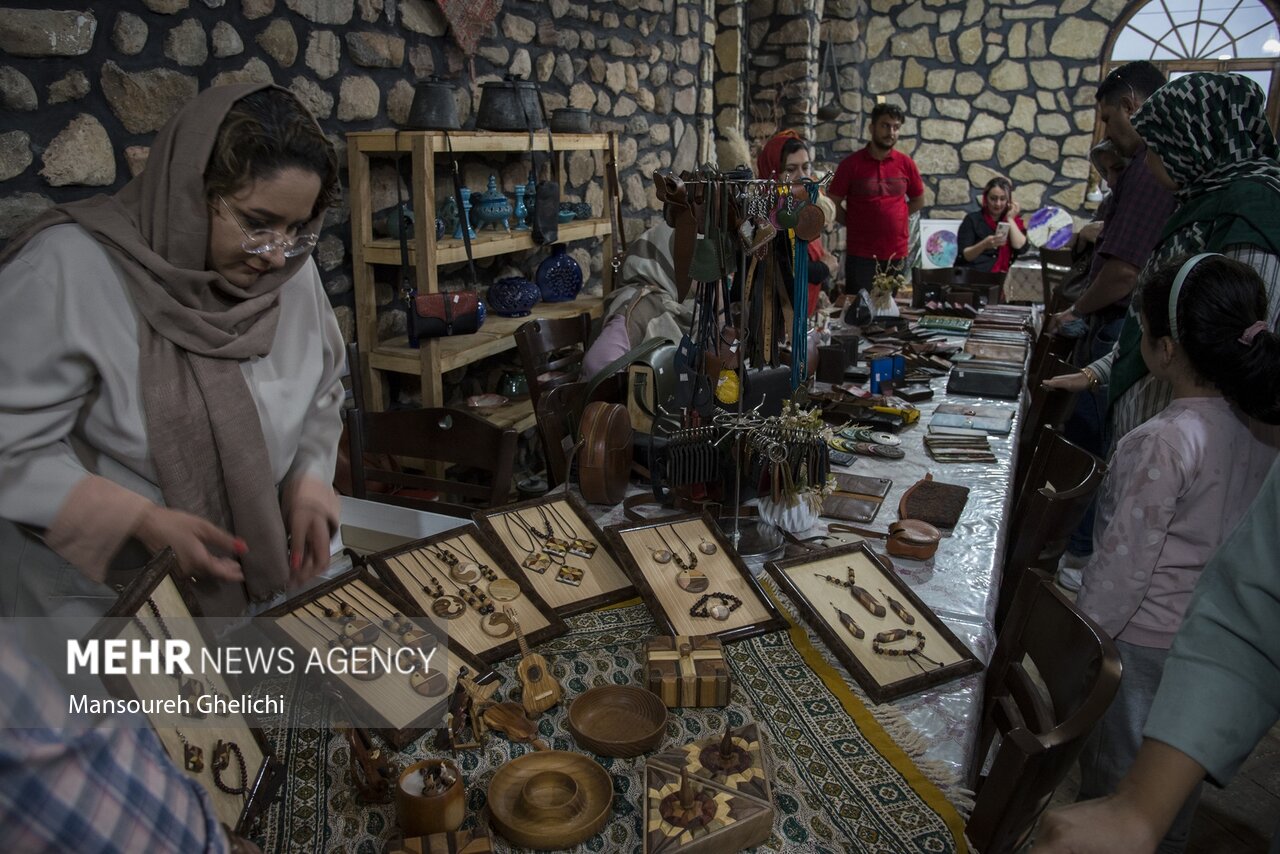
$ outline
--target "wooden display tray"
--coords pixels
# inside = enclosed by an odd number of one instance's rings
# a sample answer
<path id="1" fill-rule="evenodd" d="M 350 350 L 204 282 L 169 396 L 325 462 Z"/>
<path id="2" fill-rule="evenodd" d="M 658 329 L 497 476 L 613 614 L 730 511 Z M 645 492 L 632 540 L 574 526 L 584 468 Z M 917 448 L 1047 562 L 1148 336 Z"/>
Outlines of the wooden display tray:
<path id="1" fill-rule="evenodd" d="M 798 611 L 852 675 L 874 703 L 884 703 L 982 670 L 983 664 L 899 578 L 862 542 L 766 563 L 766 569 L 782 591 L 795 603 Z M 941 663 L 941 668 L 923 660 L 916 664 L 917 656 L 887 656 L 874 653 L 871 646 L 876 633 L 903 627 L 925 633 L 923 654 Z M 877 617 L 856 601 L 850 591 L 817 577 L 823 574 L 845 579 L 849 565 L 854 567 L 857 584 L 867 590 L 885 609 L 884 617 Z M 908 626 L 890 607 L 882 590 L 895 598 L 916 621 Z M 860 641 L 841 622 L 836 611 L 837 604 L 866 634 Z M 890 644 L 888 648 L 908 647 L 915 638 Z"/>
<path id="2" fill-rule="evenodd" d="M 493 601 L 498 612 L 508 607 L 514 610 L 526 641 L 530 647 L 567 633 L 568 626 L 547 604 L 530 583 L 525 573 L 509 555 L 473 524 L 465 523 L 461 526 L 367 557 L 367 563 L 387 585 L 404 599 L 412 601 L 420 613 L 431 614 L 433 599 L 423 588 L 428 581 L 419 560 L 441 584 L 447 594 L 456 590 L 449 577 L 432 558 L 426 547 L 460 538 L 479 561 L 491 567 L 500 579 L 513 579 L 521 587 L 521 596 L 510 602 Z M 469 609 L 462 616 L 451 620 L 433 617 L 450 639 L 450 648 L 463 650 L 486 664 L 492 664 L 519 653 L 519 642 L 514 632 L 502 638 L 495 638 L 483 632 L 478 614 Z M 468 559 L 462 550 L 453 547 L 453 552 L 463 559 Z M 480 581 L 481 589 L 487 589 L 488 581 Z"/>
<path id="3" fill-rule="evenodd" d="M 617 562 L 611 550 L 612 546 L 590 515 L 581 499 L 574 495 L 562 493 L 474 513 L 475 521 L 490 538 L 503 547 L 517 566 L 528 553 L 528 539 L 521 540 L 521 532 L 514 524 L 509 531 L 505 519 L 510 513 L 517 513 L 531 522 L 542 521 L 533 508 L 552 506 L 572 524 L 581 535 L 595 542 L 598 548 L 589 560 L 575 555 L 565 555 L 569 565 L 585 569 L 581 584 L 576 586 L 557 581 L 554 569 L 539 573 L 519 567 L 530 584 L 559 616 L 568 616 L 629 599 L 637 595 L 636 587 Z M 560 530 L 552 515 L 551 519 L 554 529 Z"/>
<path id="4" fill-rule="evenodd" d="M 787 628 L 786 619 L 764 592 L 708 514 L 676 516 L 610 526 L 604 531 L 613 548 L 662 631 L 672 635 L 706 635 L 730 642 Z M 679 569 L 674 560 L 666 564 L 658 564 L 651 559 L 653 550 L 666 548 L 656 529 L 661 528 L 672 548 L 681 548 L 679 540 L 672 536 L 672 525 L 697 556 L 697 569 L 705 573 L 710 583 L 706 592 L 721 592 L 737 596 L 743 603 L 722 622 L 709 618 L 692 618 L 688 611 L 704 594 L 687 592 L 676 584 Z M 709 556 L 697 550 L 703 539 L 716 545 L 716 552 Z"/>
<path id="5" fill-rule="evenodd" d="M 174 765 L 205 788 L 219 820 L 239 834 L 250 835 L 252 827 L 272 802 L 285 777 L 285 765 L 275 757 L 260 728 L 252 726 L 242 713 L 235 712 L 222 719 L 212 714 L 186 730 L 188 741 L 199 745 L 203 751 L 204 770 L 195 773 L 185 769 L 183 744 L 173 725 L 151 723 Z M 147 641 L 132 619 L 140 616 L 154 638 L 165 643 L 145 602 L 152 599 L 176 638 L 190 644 L 189 661 L 206 687 L 234 699 L 241 694 L 225 676 L 215 673 L 200 673 L 194 663 L 201 660 L 207 644 L 193 620 L 202 614 L 189 586 L 181 580 L 180 566 L 172 550 L 166 549 L 130 584 L 91 632 L 89 637 Z M 245 795 L 230 795 L 214 786 L 211 765 L 214 745 L 220 739 L 240 746 L 250 787 Z M 118 697 L 145 701 L 175 698 L 173 677 L 162 673 L 103 677 L 104 684 Z M 235 770 L 223 771 L 223 780 L 235 784 Z M 194 638 L 184 636 L 183 629 L 196 629 Z M 209 726 L 207 722 L 224 720 L 226 726 Z"/>
<path id="6" fill-rule="evenodd" d="M 466 666 L 477 683 L 487 683 L 497 676 L 475 656 L 451 643 L 444 658 L 447 687 L 440 695 L 425 697 L 413 691 L 407 676 L 391 671 L 366 682 L 344 673 L 330 673 L 325 677 L 364 720 L 383 720 L 387 725 L 374 730 L 398 750 L 427 732 L 429 721 L 442 717 L 462 666 Z M 415 604 L 404 599 L 373 576 L 366 568 L 353 570 L 308 590 L 302 595 L 264 613 L 262 618 L 273 618 L 270 628 L 302 653 L 301 662 L 316 649 L 322 657 L 329 651 L 329 644 L 338 631 L 321 631 L 321 627 L 329 628 L 325 618 L 316 614 L 317 609 L 338 599 L 352 603 L 361 617 L 370 618 L 369 612 L 380 613 L 385 617 L 396 611 L 424 627 L 432 622 Z M 378 645 L 397 643 L 381 633 Z M 432 669 L 436 669 L 439 659 L 432 659 Z"/>

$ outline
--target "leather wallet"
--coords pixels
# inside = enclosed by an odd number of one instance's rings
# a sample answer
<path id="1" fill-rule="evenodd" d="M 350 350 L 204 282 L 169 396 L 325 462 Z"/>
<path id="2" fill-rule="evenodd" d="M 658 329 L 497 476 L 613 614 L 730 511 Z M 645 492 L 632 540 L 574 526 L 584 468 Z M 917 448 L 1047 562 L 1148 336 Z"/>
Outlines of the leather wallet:
<path id="1" fill-rule="evenodd" d="M 859 523 L 872 522 L 893 483 L 890 479 L 840 473 L 835 473 L 836 487 L 834 492 L 824 498 L 821 515 L 830 518 Z"/>
<path id="2" fill-rule="evenodd" d="M 947 390 L 948 394 L 1009 399 L 1017 399 L 1021 392 L 1023 381 L 1021 374 L 996 371 L 989 371 L 957 366 L 952 371 L 948 381 Z"/>

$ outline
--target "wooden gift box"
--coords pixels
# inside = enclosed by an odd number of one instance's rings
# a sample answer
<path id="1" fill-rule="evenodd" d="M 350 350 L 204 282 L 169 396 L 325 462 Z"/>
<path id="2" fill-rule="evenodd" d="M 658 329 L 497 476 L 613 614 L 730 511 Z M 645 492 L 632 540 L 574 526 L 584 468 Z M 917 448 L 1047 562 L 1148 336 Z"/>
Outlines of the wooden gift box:
<path id="1" fill-rule="evenodd" d="M 730 678 L 721 643 L 717 638 L 702 636 L 657 636 L 649 638 L 646 643 L 646 681 L 648 689 L 659 696 L 668 708 L 685 707 L 722 707 L 728 705 L 730 692 Z"/>
<path id="2" fill-rule="evenodd" d="M 462 830 L 433 834 L 388 842 L 384 849 L 384 854 L 489 854 L 493 851 L 491 835 L 486 834 L 478 834 L 474 831 Z"/>

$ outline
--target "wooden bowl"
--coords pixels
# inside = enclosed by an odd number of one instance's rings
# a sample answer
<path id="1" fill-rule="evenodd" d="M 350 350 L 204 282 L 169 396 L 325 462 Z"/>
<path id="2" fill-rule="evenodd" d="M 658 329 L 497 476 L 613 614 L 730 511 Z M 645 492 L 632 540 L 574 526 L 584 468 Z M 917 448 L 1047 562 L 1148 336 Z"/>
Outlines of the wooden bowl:
<path id="1" fill-rule="evenodd" d="M 460 770 L 451 759 L 427 759 L 411 765 L 401 773 L 395 794 L 398 822 L 405 836 L 412 837 L 457 830 L 465 818 L 465 791 Z M 455 781 L 445 792 L 434 795 L 423 795 L 421 776 L 422 771 L 444 765 L 452 771 Z"/>
<path id="2" fill-rule="evenodd" d="M 663 740 L 668 711 L 659 696 L 645 689 L 635 686 L 607 685 L 589 689 L 574 700 L 568 712 L 568 726 L 576 742 L 580 747 L 602 756 L 625 758 L 637 756 L 655 749 Z"/>
<path id="3" fill-rule="evenodd" d="M 518 846 L 542 850 L 570 848 L 598 833 L 608 821 L 612 812 L 613 784 L 609 774 L 590 757 L 565 751 L 539 751 L 518 757 L 499 768 L 489 784 L 487 800 L 493 826 L 504 838 Z"/>

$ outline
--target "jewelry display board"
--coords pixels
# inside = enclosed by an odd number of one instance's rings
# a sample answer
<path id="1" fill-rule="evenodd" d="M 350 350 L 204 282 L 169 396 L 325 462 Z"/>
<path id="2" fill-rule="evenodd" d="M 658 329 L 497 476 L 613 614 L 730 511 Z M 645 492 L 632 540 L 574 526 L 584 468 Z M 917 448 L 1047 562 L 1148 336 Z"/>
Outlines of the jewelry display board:
<path id="1" fill-rule="evenodd" d="M 728 642 L 787 628 L 787 620 L 767 596 L 708 514 L 680 516 L 610 526 L 604 533 L 658 624 L 671 635 L 707 635 Z"/>
<path id="2" fill-rule="evenodd" d="M 252 726 L 239 711 L 223 715 L 211 712 L 187 735 L 168 721 L 158 722 L 151 716 L 153 728 L 174 764 L 204 787 L 221 822 L 242 834 L 248 834 L 252 825 L 271 802 L 284 779 L 285 767 L 273 754 L 261 730 Z M 201 661 L 207 644 L 192 619 L 202 615 L 187 586 L 176 581 L 180 569 L 175 554 L 166 549 L 127 587 L 90 636 L 140 642 L 182 640 L 190 645 L 190 661 Z M 115 696 L 146 701 L 174 700 L 175 675 L 139 672 L 124 676 L 103 676 L 103 681 Z M 241 694 L 221 673 L 200 673 L 180 689 L 180 695 L 219 695 L 229 700 Z M 220 746 L 218 761 L 215 774 L 215 749 Z"/>
<path id="3" fill-rule="evenodd" d="M 635 597 L 637 591 L 631 580 L 617 563 L 601 531 L 580 499 L 573 495 L 563 493 L 473 514 L 477 524 L 496 542 L 503 546 L 544 601 L 560 616 L 568 616 Z"/>
<path id="4" fill-rule="evenodd" d="M 564 634 L 568 627 L 540 596 L 527 577 L 505 551 L 473 524 L 468 524 L 368 557 L 367 562 L 389 587 L 427 613 L 434 615 L 450 639 L 451 648 L 460 648 L 489 665 L 520 652 L 515 622 L 531 646 Z"/>
<path id="5" fill-rule="evenodd" d="M 982 670 L 982 663 L 900 579 L 862 542 L 766 563 L 766 569 L 782 591 L 791 598 L 804 620 L 812 627 L 875 703 L 883 703 Z"/>
<path id="6" fill-rule="evenodd" d="M 264 613 L 262 617 L 273 618 L 271 627 L 303 654 L 303 661 L 314 651 L 323 657 L 346 633 L 355 638 L 356 644 L 367 643 L 390 649 L 414 645 L 405 635 L 411 633 L 434 644 L 436 637 L 416 627 L 431 623 L 421 609 L 380 582 L 366 569 L 357 569 L 310 589 L 304 594 Z M 331 673 L 326 676 L 363 720 L 380 720 L 386 723 L 375 731 L 398 749 L 420 737 L 436 718 L 442 718 L 461 669 L 464 665 L 477 682 L 490 682 L 495 675 L 476 656 L 450 642 L 443 668 L 435 657 L 426 673 L 419 670 L 412 673 L 384 672 L 371 679 L 348 673 Z M 343 622 L 343 617 L 354 617 L 355 623 Z M 353 634 L 347 632 L 348 625 L 358 630 Z"/>

